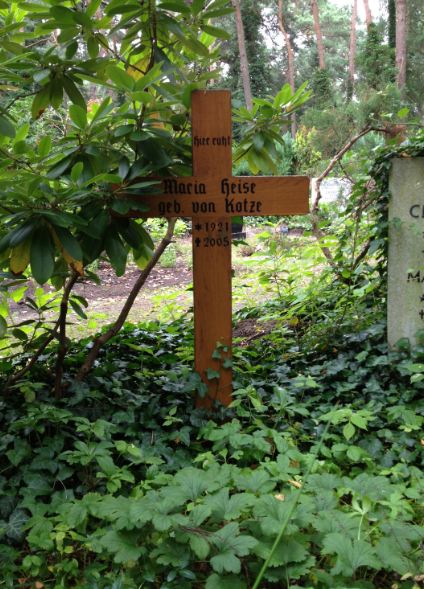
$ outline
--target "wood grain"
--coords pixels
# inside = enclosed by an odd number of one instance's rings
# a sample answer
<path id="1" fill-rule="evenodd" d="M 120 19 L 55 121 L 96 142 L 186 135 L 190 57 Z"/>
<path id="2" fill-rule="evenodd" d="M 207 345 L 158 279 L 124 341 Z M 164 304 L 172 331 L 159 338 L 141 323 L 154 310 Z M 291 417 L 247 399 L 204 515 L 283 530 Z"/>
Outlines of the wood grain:
<path id="1" fill-rule="evenodd" d="M 208 387 L 208 396 L 197 399 L 197 406 L 210 408 L 215 399 L 226 405 L 231 403 L 232 383 L 232 372 L 230 368 L 223 368 L 223 360 L 231 358 L 232 322 L 231 267 L 231 218 L 218 216 L 210 219 L 218 224 L 214 230 L 210 227 L 206 230 L 202 217 L 192 217 L 193 235 L 193 270 L 194 304 L 195 367 Z M 200 178 L 215 177 L 228 177 L 232 175 L 232 151 L 231 96 L 228 91 L 195 91 L 192 95 L 192 133 L 193 155 L 193 175 Z M 205 247 L 204 237 L 209 239 L 228 238 L 228 245 L 217 247 Z M 208 369 L 218 372 L 219 378 L 207 379 Z M 213 357 L 218 345 L 220 347 L 221 361 Z M 201 240 L 200 245 L 196 245 L 197 239 Z M 218 138 L 222 139 L 218 145 Z"/>

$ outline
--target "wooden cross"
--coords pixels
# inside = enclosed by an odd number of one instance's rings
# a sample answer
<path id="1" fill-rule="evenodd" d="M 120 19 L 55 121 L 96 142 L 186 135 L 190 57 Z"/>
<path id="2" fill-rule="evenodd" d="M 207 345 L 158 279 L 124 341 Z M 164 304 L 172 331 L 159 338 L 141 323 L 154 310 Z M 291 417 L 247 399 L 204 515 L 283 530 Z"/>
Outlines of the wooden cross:
<path id="1" fill-rule="evenodd" d="M 232 389 L 231 354 L 232 334 L 231 270 L 231 220 L 233 216 L 255 216 L 305 214 L 309 212 L 309 178 L 301 176 L 275 177 L 232 177 L 232 141 L 231 96 L 229 90 L 195 91 L 191 95 L 192 111 L 192 143 L 193 177 L 165 177 L 161 182 L 161 194 L 135 196 L 149 207 L 148 211 L 130 216 L 151 217 L 192 217 L 192 223 L 195 354 L 195 368 L 208 388 L 208 395 L 198 400 L 198 406 L 210 407 L 216 399 L 225 405 L 230 405 Z"/>

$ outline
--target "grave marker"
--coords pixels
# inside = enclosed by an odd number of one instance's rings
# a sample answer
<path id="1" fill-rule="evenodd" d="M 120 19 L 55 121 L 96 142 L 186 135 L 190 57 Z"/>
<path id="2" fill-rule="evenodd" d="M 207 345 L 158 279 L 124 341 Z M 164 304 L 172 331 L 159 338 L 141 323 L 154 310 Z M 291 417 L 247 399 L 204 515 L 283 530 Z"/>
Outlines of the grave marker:
<path id="1" fill-rule="evenodd" d="M 164 178 L 161 182 L 161 194 L 130 196 L 148 205 L 149 211 L 141 213 L 133 212 L 130 216 L 151 217 L 171 217 L 180 216 L 192 218 L 194 308 L 195 355 L 195 367 L 208 387 L 208 397 L 198 400 L 198 406 L 210 407 L 215 399 L 227 405 L 231 402 L 232 383 L 231 362 L 232 318 L 231 291 L 231 220 L 233 216 L 252 216 L 306 214 L 309 210 L 309 178 L 300 176 L 278 177 L 232 177 L 232 141 L 231 98 L 230 91 L 196 91 L 192 93 L 192 141 L 193 177 Z"/>
<path id="2" fill-rule="evenodd" d="M 388 321 L 388 342 L 392 347 L 400 338 L 408 338 L 412 344 L 416 343 L 415 335 L 417 331 L 424 328 L 424 158 L 393 158 L 389 184 L 391 196 L 389 203 L 389 228 L 387 317 Z"/>

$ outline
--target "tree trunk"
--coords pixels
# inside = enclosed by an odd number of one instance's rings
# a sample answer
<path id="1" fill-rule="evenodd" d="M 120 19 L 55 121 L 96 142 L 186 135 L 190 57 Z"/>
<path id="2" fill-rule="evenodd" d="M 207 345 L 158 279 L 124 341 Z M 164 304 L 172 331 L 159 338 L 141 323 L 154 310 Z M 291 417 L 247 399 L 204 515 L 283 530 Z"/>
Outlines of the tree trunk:
<path id="1" fill-rule="evenodd" d="M 388 0 L 387 6 L 388 14 L 388 42 L 389 46 L 394 50 L 396 46 L 396 0 Z"/>
<path id="2" fill-rule="evenodd" d="M 237 36 L 238 42 L 240 62 L 240 69 L 246 106 L 248 110 L 252 110 L 253 103 L 252 102 L 252 96 L 250 80 L 249 68 L 246 50 L 245 38 L 242 18 L 240 4 L 240 0 L 231 0 L 235 10 Z"/>
<path id="3" fill-rule="evenodd" d="M 317 0 L 311 0 L 311 5 L 313 17 L 314 27 L 316 38 L 319 63 L 319 70 L 325 70 L 325 64 L 324 49 L 321 29 L 319 15 L 319 11 L 318 7 Z"/>
<path id="4" fill-rule="evenodd" d="M 351 27 L 350 39 L 349 58 L 349 67 L 348 80 L 347 97 L 349 101 L 352 98 L 354 90 L 355 67 L 356 49 L 357 45 L 356 34 L 357 10 L 357 0 L 353 0 L 352 8 Z"/>
<path id="5" fill-rule="evenodd" d="M 294 53 L 293 48 L 290 37 L 285 27 L 283 13 L 283 0 L 278 0 L 278 21 L 280 32 L 282 33 L 287 50 L 287 57 L 288 61 L 287 66 L 287 72 L 288 82 L 290 86 L 293 94 L 295 91 L 295 72 Z M 293 138 L 295 137 L 297 129 L 296 122 L 296 114 L 292 112 L 291 119 L 291 133 Z"/>
<path id="6" fill-rule="evenodd" d="M 397 73 L 396 78 L 396 82 L 399 89 L 403 89 L 406 83 L 406 49 L 407 27 L 407 4 L 406 0 L 397 0 L 396 5 L 396 67 Z"/>
<path id="7" fill-rule="evenodd" d="M 369 5 L 369 0 L 363 0 L 365 12 L 365 15 L 367 28 L 368 30 L 373 21 L 372 20 L 372 16 L 371 11 Z"/>

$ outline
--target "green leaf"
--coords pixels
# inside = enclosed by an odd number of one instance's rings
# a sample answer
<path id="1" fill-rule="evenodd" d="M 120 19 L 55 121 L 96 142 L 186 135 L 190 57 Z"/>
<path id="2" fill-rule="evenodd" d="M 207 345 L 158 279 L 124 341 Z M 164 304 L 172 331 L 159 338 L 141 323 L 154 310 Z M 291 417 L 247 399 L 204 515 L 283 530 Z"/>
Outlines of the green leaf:
<path id="1" fill-rule="evenodd" d="M 78 88 L 72 79 L 65 75 L 62 80 L 65 91 L 68 96 L 72 102 L 80 107 L 85 111 L 86 109 L 86 105 L 85 100 L 83 96 Z"/>
<path id="2" fill-rule="evenodd" d="M 240 577 L 233 575 L 220 576 L 215 573 L 209 576 L 206 582 L 205 589 L 247 589 L 246 583 Z"/>
<path id="3" fill-rule="evenodd" d="M 87 126 L 87 114 L 84 108 L 77 104 L 72 104 L 69 108 L 69 114 L 71 119 L 75 126 L 82 130 L 84 130 Z"/>
<path id="4" fill-rule="evenodd" d="M 346 440 L 350 440 L 354 435 L 356 430 L 354 425 L 350 422 L 349 422 L 344 426 L 343 430 L 343 434 Z"/>
<path id="5" fill-rule="evenodd" d="M 0 317 L 0 338 L 2 338 L 6 335 L 7 329 L 7 324 L 5 319 L 1 316 Z"/>
<path id="6" fill-rule="evenodd" d="M 54 20 L 56 25 L 67 24 L 75 24 L 75 12 L 66 7 L 60 6 L 53 6 L 50 10 L 50 15 Z"/>
<path id="7" fill-rule="evenodd" d="M 55 226 L 54 229 L 57 236 L 62 246 L 66 253 L 70 255 L 73 259 L 78 261 L 82 261 L 83 257 L 82 250 L 80 245 L 78 241 L 71 233 L 68 229 L 59 226 Z"/>
<path id="8" fill-rule="evenodd" d="M 208 34 L 216 38 L 225 39 L 223 40 L 228 40 L 231 38 L 231 34 L 226 31 L 223 29 L 216 27 L 208 25 L 201 25 L 201 29 Z"/>
<path id="9" fill-rule="evenodd" d="M 51 236 L 46 226 L 40 227 L 34 232 L 31 242 L 30 261 L 32 273 L 36 281 L 40 284 L 44 284 L 53 274 L 55 262 L 54 259 L 54 249 Z"/>
<path id="10" fill-rule="evenodd" d="M 214 571 L 218 573 L 227 572 L 239 574 L 241 570 L 241 564 L 240 559 L 236 557 L 235 553 L 231 550 L 227 550 L 215 556 L 210 559 L 210 563 Z"/>
<path id="11" fill-rule="evenodd" d="M 143 553 L 144 549 L 136 544 L 138 536 L 139 535 L 133 532 L 115 531 L 112 530 L 105 533 L 101 538 L 99 543 L 106 550 L 114 555 L 114 562 L 119 563 L 123 563 L 131 561 L 137 561 Z"/>
<path id="12" fill-rule="evenodd" d="M 1 115 L 0 116 L 0 135 L 1 135 L 12 138 L 15 136 L 15 129 L 13 125 L 5 116 Z"/>
<path id="13" fill-rule="evenodd" d="M 50 90 L 48 85 L 42 88 L 36 95 L 33 100 L 31 110 L 32 116 L 34 119 L 38 119 L 48 105 L 50 100 Z"/>
<path id="14" fill-rule="evenodd" d="M 375 555 L 375 551 L 370 543 L 363 540 L 350 539 L 348 536 L 340 533 L 331 533 L 326 535 L 323 541 L 323 554 L 332 554 L 337 555 L 336 563 L 332 571 L 333 575 L 341 574 L 351 578 L 359 567 L 369 567 L 377 570 L 381 567 L 381 563 Z"/>
<path id="15" fill-rule="evenodd" d="M 69 155 L 62 159 L 51 167 L 47 174 L 47 178 L 51 179 L 55 179 L 62 175 L 69 167 L 73 159 L 73 155 Z"/>
<path id="16" fill-rule="evenodd" d="M 122 276 L 125 272 L 126 262 L 128 254 L 127 250 L 119 237 L 114 231 L 110 231 L 112 232 L 107 233 L 105 239 L 105 246 L 106 252 L 113 267 L 115 271 L 117 276 Z"/>
<path id="17" fill-rule="evenodd" d="M 110 78 L 119 89 L 130 91 L 134 90 L 135 83 L 133 78 L 123 69 L 113 65 L 110 65 L 106 71 Z"/>
<path id="18" fill-rule="evenodd" d="M 89 55 L 92 59 L 94 59 L 98 56 L 99 50 L 99 44 L 96 38 L 92 36 L 90 36 L 87 41 L 87 48 Z"/>
<path id="19" fill-rule="evenodd" d="M 207 557 L 210 551 L 210 545 L 206 538 L 199 534 L 192 533 L 190 537 L 189 543 L 190 547 L 198 559 L 202 560 L 206 560 Z"/>
<path id="20" fill-rule="evenodd" d="M 51 138 L 48 136 L 43 136 L 40 140 L 38 146 L 38 153 L 41 158 L 44 158 L 48 156 L 50 152 L 52 144 Z"/>

